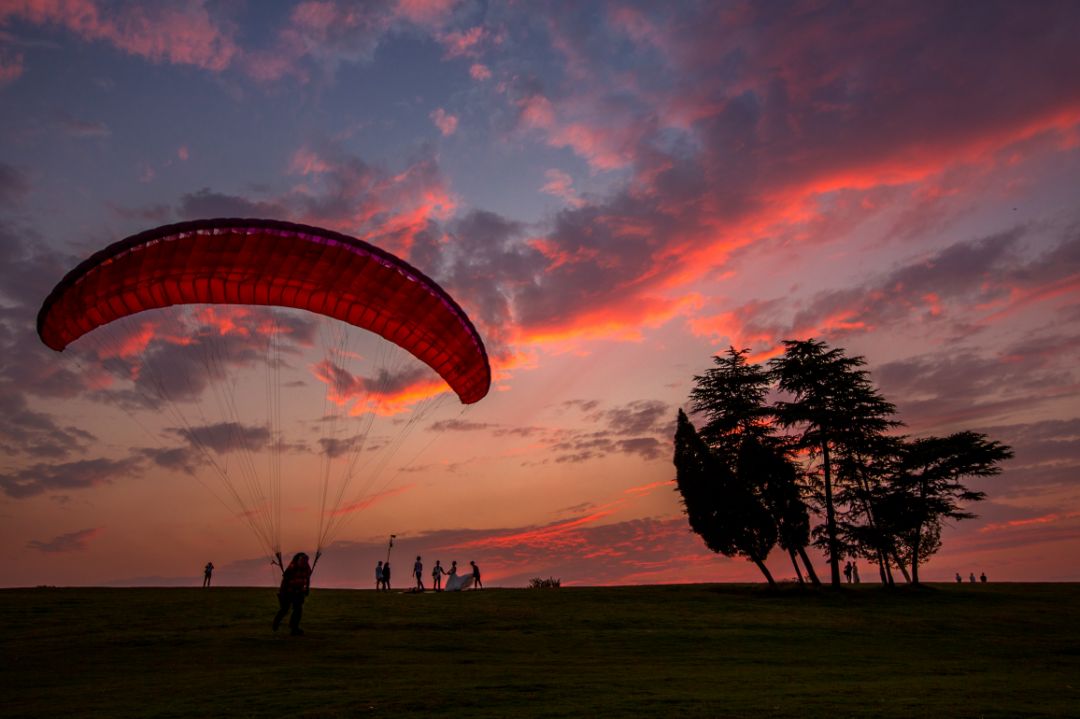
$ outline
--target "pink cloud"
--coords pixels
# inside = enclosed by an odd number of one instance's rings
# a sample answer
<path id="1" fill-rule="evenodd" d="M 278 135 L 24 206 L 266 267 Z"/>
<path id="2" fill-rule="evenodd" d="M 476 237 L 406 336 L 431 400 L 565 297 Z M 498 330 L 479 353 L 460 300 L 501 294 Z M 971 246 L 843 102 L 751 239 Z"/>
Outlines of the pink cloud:
<path id="1" fill-rule="evenodd" d="M 21 77 L 24 71 L 23 55 L 20 53 L 12 53 L 0 47 L 0 87 L 10 83 Z"/>
<path id="2" fill-rule="evenodd" d="M 15 0 L 0 7 L 0 22 L 13 17 L 37 24 L 60 25 L 88 41 L 104 41 L 125 52 L 157 62 L 190 65 L 217 72 L 225 70 L 240 53 L 230 34 L 215 23 L 202 1 L 194 0 L 167 5 L 163 3 L 134 4 L 119 8 L 102 6 L 93 0 Z"/>
<path id="3" fill-rule="evenodd" d="M 584 202 L 577 194 L 573 188 L 573 181 L 569 174 L 557 169 L 550 169 L 544 172 L 547 181 L 541 188 L 541 192 L 561 198 L 570 205 L 576 207 L 581 206 Z"/>
<path id="4" fill-rule="evenodd" d="M 481 26 L 476 26 L 464 31 L 453 31 L 441 34 L 437 37 L 446 49 L 445 57 L 449 58 L 466 57 L 478 57 L 479 45 L 486 35 L 485 29 Z"/>
<path id="5" fill-rule="evenodd" d="M 89 546 L 90 542 L 102 534 L 103 527 L 85 529 L 61 535 L 45 541 L 33 540 L 29 541 L 26 547 L 46 553 L 67 553 L 85 551 Z"/>
<path id="6" fill-rule="evenodd" d="M 398 0 L 395 10 L 396 15 L 419 26 L 434 28 L 440 27 L 447 22 L 455 9 L 459 4 L 459 0 Z"/>
<path id="7" fill-rule="evenodd" d="M 474 80 L 482 81 L 492 78 L 492 71 L 485 65 L 480 63 L 473 63 L 470 67 L 469 74 Z"/>
<path id="8" fill-rule="evenodd" d="M 458 117 L 448 113 L 441 107 L 433 111 L 429 116 L 440 131 L 443 136 L 449 136 L 456 132 L 458 125 Z"/>
<path id="9" fill-rule="evenodd" d="M 633 144 L 641 135 L 643 128 L 630 125 L 621 126 L 612 122 L 612 118 L 590 118 L 572 121 L 559 119 L 555 103 L 541 95 L 535 94 L 518 101 L 521 124 L 527 128 L 541 131 L 550 147 L 568 148 L 588 162 L 591 167 L 600 170 L 615 170 L 629 165 L 633 159 Z"/>

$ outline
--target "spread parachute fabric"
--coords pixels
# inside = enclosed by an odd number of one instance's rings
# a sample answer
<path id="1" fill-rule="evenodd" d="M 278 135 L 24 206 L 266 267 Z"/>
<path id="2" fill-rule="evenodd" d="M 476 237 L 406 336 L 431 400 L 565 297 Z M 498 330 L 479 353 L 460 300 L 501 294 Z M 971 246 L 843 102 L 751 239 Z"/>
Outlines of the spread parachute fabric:
<path id="1" fill-rule="evenodd" d="M 404 261 L 361 240 L 324 229 L 281 221 L 257 219 L 212 219 L 173 224 L 149 230 L 120 241 L 93 255 L 67 274 L 46 299 L 38 315 L 38 334 L 47 346 L 58 351 L 85 334 L 116 319 L 154 308 L 196 303 L 270 305 L 302 309 L 337 319 L 376 333 L 404 349 L 435 370 L 466 405 L 480 401 L 489 390 L 491 375 L 485 348 L 475 328 L 458 304 L 431 279 Z"/>

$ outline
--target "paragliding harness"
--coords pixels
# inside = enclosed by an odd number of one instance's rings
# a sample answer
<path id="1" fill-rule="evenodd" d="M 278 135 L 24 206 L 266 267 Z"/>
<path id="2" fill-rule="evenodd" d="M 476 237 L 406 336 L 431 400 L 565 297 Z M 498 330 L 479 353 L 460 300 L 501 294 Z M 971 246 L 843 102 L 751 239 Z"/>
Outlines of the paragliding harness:
<path id="1" fill-rule="evenodd" d="M 281 553 L 276 551 L 271 564 L 278 566 L 282 573 L 282 582 L 280 587 L 279 594 L 295 594 L 306 595 L 309 590 L 310 580 L 318 561 L 321 557 L 321 550 L 317 550 L 312 564 L 303 571 L 298 567 L 284 568 Z"/>

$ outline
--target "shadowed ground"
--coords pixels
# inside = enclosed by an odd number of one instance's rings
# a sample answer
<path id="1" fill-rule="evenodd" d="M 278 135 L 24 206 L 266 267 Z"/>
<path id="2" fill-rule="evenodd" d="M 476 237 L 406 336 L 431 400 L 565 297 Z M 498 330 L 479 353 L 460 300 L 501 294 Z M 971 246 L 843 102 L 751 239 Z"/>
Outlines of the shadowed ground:
<path id="1" fill-rule="evenodd" d="M 741 584 L 497 591 L 418 595 L 314 589 L 306 606 L 303 638 L 270 631 L 277 598 L 272 589 L 37 589 L 0 591 L 2 716 L 202 717 L 329 717 L 432 713 L 486 717 L 527 716 L 883 716 L 1077 716 L 1080 701 L 1080 584 L 953 584 L 891 591 L 870 585 L 834 592 L 802 592 L 792 587 L 775 593 Z"/>

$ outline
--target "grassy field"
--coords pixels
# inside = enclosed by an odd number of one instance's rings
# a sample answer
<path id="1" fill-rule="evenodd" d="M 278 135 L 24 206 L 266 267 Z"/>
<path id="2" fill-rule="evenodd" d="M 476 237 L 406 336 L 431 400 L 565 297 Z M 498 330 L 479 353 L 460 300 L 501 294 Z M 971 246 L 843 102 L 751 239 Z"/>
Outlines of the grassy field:
<path id="1" fill-rule="evenodd" d="M 0 591 L 1 716 L 203 717 L 333 717 L 440 714 L 480 717 L 722 716 L 935 717 L 1080 716 L 1080 584 L 963 584 L 891 591 L 867 584 L 837 592 L 769 591 L 739 584 L 543 590 L 506 590 L 418 595 L 315 589 L 306 606 L 302 638 L 269 629 L 277 598 L 269 589 L 33 589 Z"/>

